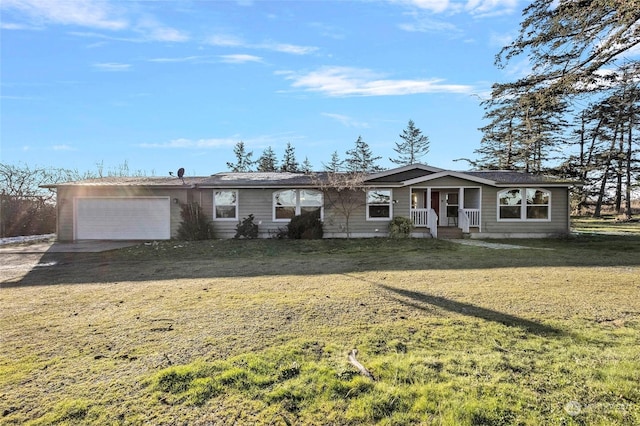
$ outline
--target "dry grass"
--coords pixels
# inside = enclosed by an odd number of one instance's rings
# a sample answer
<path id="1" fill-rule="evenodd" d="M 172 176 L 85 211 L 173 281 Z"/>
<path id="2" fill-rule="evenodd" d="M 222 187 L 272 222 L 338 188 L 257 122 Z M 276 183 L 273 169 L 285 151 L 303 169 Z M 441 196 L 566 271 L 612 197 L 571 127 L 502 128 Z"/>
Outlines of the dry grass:
<path id="1" fill-rule="evenodd" d="M 493 250 L 432 240 L 311 241 L 220 241 L 196 243 L 165 243 L 98 254 L 45 256 L 40 262 L 55 265 L 18 273 L 0 281 L 2 348 L 0 359 L 0 417 L 3 424 L 354 424 L 366 423 L 501 424 L 633 424 L 640 421 L 640 362 L 637 351 L 640 322 L 640 240 L 636 237 L 582 237 L 565 240 L 517 242 L 553 250 Z M 355 346 L 360 350 L 360 360 L 381 380 L 371 385 L 356 376 L 345 355 Z M 580 404 L 577 415 L 564 407 L 572 400 Z M 177 388 L 162 384 L 174 377 Z"/>

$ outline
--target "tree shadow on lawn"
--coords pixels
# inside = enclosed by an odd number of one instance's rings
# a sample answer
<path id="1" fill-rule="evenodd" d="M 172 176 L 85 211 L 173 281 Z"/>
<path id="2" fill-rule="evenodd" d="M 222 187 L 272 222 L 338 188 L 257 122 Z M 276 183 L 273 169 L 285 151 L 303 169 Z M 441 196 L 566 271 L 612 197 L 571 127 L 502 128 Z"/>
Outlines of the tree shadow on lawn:
<path id="1" fill-rule="evenodd" d="M 460 302 L 442 297 L 414 291 L 393 287 L 378 283 L 373 283 L 378 287 L 391 293 L 401 296 L 401 297 L 390 296 L 392 299 L 404 305 L 420 310 L 427 311 L 431 311 L 430 306 L 435 306 L 448 311 L 485 320 L 499 323 L 509 327 L 516 327 L 525 329 L 531 333 L 542 336 L 560 336 L 565 335 L 564 331 L 538 322 L 471 304 Z"/>
<path id="2" fill-rule="evenodd" d="M 182 279 L 203 279 L 295 275 L 307 276 L 374 271 L 459 270 L 507 268 L 577 267 L 636 267 L 640 265 L 640 239 L 607 239 L 596 241 L 575 242 L 556 240 L 539 240 L 528 242 L 533 247 L 547 246 L 553 250 L 518 249 L 496 250 L 489 248 L 464 246 L 441 240 L 399 240 L 377 239 L 341 241 L 321 240 L 265 240 L 218 240 L 199 244 L 170 241 L 160 245 L 160 250 L 142 245 L 135 247 L 96 253 L 45 253 L 37 265 L 21 275 L 0 279 L 0 289 L 25 286 L 48 286 L 62 284 L 90 284 L 156 281 Z M 0 253 L 0 264 L 5 261 Z"/>

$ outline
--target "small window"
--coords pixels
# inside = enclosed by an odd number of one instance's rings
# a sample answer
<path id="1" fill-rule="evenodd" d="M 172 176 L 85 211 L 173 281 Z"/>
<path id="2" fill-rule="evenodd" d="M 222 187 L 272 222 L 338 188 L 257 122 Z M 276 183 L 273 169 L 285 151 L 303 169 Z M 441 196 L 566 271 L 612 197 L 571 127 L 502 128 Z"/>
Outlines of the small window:
<path id="1" fill-rule="evenodd" d="M 214 220 L 237 220 L 238 215 L 237 212 L 238 206 L 237 199 L 238 199 L 236 190 L 222 190 L 214 192 Z"/>
<path id="2" fill-rule="evenodd" d="M 545 190 L 529 188 L 522 188 L 518 189 L 511 189 L 498 192 L 499 216 L 499 220 L 550 220 L 550 192 Z"/>
<path id="3" fill-rule="evenodd" d="M 369 190 L 367 193 L 367 219 L 372 220 L 382 220 L 391 218 L 392 210 L 391 190 Z"/>
<path id="4" fill-rule="evenodd" d="M 274 221 L 288 221 L 295 216 L 303 213 L 312 212 L 318 212 L 318 216 L 322 219 L 323 215 L 323 193 L 319 191 L 307 189 L 292 189 L 278 191 L 273 194 L 274 217 Z"/>

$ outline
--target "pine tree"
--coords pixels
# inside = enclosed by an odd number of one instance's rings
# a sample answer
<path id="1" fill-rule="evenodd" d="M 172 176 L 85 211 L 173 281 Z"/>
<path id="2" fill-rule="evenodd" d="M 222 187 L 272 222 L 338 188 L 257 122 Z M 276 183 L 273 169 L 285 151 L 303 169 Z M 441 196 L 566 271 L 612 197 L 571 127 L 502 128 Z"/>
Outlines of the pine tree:
<path id="1" fill-rule="evenodd" d="M 284 155 L 280 168 L 280 172 L 288 172 L 295 173 L 299 171 L 299 165 L 296 159 L 295 154 L 295 148 L 290 144 L 292 143 L 287 143 Z"/>
<path id="2" fill-rule="evenodd" d="M 359 136 L 355 143 L 355 147 L 352 149 L 346 152 L 347 157 L 345 163 L 347 171 L 351 173 L 367 173 L 379 171 L 382 169 L 375 163 L 382 157 L 378 156 L 374 157 L 368 144 Z"/>
<path id="3" fill-rule="evenodd" d="M 429 151 L 429 140 L 427 136 L 424 136 L 419 128 L 415 127 L 413 120 L 409 120 L 408 125 L 399 136 L 402 140 L 402 142 L 396 142 L 396 146 L 393 150 L 398 154 L 398 158 L 389 158 L 390 161 L 399 165 L 411 165 L 419 162 L 420 158 L 426 155 Z"/>
<path id="4" fill-rule="evenodd" d="M 278 171 L 276 155 L 271 146 L 268 146 L 263 152 L 259 159 L 257 161 L 257 172 L 276 172 Z"/>
<path id="5" fill-rule="evenodd" d="M 337 151 L 334 151 L 328 164 L 323 163 L 323 165 L 326 171 L 332 173 L 337 173 L 341 171 L 342 171 L 344 164 L 344 160 L 341 160 Z"/>
<path id="6" fill-rule="evenodd" d="M 227 162 L 226 164 L 230 171 L 235 172 L 248 172 L 252 171 L 252 166 L 256 163 L 251 158 L 254 152 L 246 152 L 244 142 L 240 141 L 234 146 L 233 152 L 236 157 L 236 163 Z"/>
<path id="7" fill-rule="evenodd" d="M 305 157 L 305 159 L 303 163 L 302 164 L 302 172 L 304 172 L 306 174 L 312 173 L 313 171 L 313 167 L 308 157 Z"/>

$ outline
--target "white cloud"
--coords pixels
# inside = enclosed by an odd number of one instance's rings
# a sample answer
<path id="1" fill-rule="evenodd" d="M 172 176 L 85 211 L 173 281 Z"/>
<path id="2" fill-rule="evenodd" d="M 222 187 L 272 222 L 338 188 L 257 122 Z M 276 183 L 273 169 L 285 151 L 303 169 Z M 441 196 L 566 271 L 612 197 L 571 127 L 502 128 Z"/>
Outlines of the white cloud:
<path id="1" fill-rule="evenodd" d="M 9 30 L 39 30 L 42 28 L 40 27 L 35 26 L 20 24 L 12 23 L 0 22 L 0 29 Z"/>
<path id="2" fill-rule="evenodd" d="M 445 21 L 433 19 L 423 15 L 415 15 L 414 22 L 403 23 L 398 25 L 399 28 L 408 32 L 421 32 L 425 33 L 430 32 L 434 32 L 438 33 L 447 32 L 453 35 L 461 35 L 462 31 L 453 24 Z"/>
<path id="3" fill-rule="evenodd" d="M 403 5 L 426 13 L 437 14 L 453 14 L 465 12 L 478 17 L 485 17 L 512 13 L 518 5 L 519 0 L 388 0 L 389 2 Z"/>
<path id="4" fill-rule="evenodd" d="M 322 115 L 330 118 L 337 121 L 346 127 L 363 128 L 368 128 L 369 124 L 365 122 L 359 122 L 348 116 L 339 114 L 331 113 L 322 113 Z"/>
<path id="5" fill-rule="evenodd" d="M 193 62 L 207 58 L 204 56 L 189 56 L 187 57 L 181 57 L 169 58 L 165 57 L 161 58 L 156 58 L 148 59 L 149 62 L 166 63 L 174 63 Z"/>
<path id="6" fill-rule="evenodd" d="M 27 16 L 33 24 L 39 24 L 50 23 L 55 24 L 84 26 L 112 30 L 119 30 L 127 27 L 127 21 L 120 17 L 118 12 L 107 2 L 99 2 L 88 0 L 68 0 L 64 1 L 52 0 L 3 0 L 1 4 L 3 9 L 17 11 Z"/>
<path id="7" fill-rule="evenodd" d="M 56 145 L 52 146 L 52 149 L 55 151 L 73 151 L 76 149 L 71 146 L 66 144 L 62 144 L 60 145 Z"/>
<path id="8" fill-rule="evenodd" d="M 319 92 L 330 97 L 408 95 L 426 93 L 470 93 L 474 90 L 471 86 L 463 85 L 445 84 L 444 80 L 435 78 L 430 79 L 398 80 L 386 79 L 368 69 L 345 67 L 323 67 L 318 70 L 303 74 L 291 72 L 277 72 L 292 82 L 292 87 L 314 92 Z"/>
<path id="9" fill-rule="evenodd" d="M 206 41 L 206 43 L 214 46 L 227 47 L 240 47 L 245 44 L 243 40 L 237 37 L 232 35 L 219 34 L 215 35 L 209 37 Z"/>
<path id="10" fill-rule="evenodd" d="M 309 46 L 302 46 L 290 44 L 280 43 L 264 43 L 253 46 L 258 49 L 277 51 L 278 52 L 299 55 L 304 55 L 312 53 L 318 50 L 318 48 Z"/>
<path id="11" fill-rule="evenodd" d="M 509 14 L 516 10 L 519 0 L 468 0 L 465 9 L 468 12 L 479 17 L 484 17 Z"/>
<path id="12" fill-rule="evenodd" d="M 303 46 L 291 44 L 268 41 L 260 43 L 249 43 L 233 35 L 221 34 L 220 34 L 209 37 L 206 41 L 207 44 L 222 47 L 240 47 L 249 49 L 277 51 L 278 52 L 299 55 L 304 55 L 312 53 L 318 50 L 318 47 L 307 46 Z"/>
<path id="13" fill-rule="evenodd" d="M 125 37 L 115 38 L 98 34 L 92 36 L 121 41 L 139 41 L 184 42 L 189 40 L 189 36 L 180 30 L 166 26 L 158 22 L 152 17 L 147 15 L 138 18 L 136 24 L 132 25 L 134 19 L 125 15 L 131 15 L 136 10 L 132 8 L 127 9 L 128 2 L 114 2 L 87 0 L 3 0 L 0 4 L 1 9 L 16 13 L 14 18 L 20 18 L 28 20 L 29 26 L 22 23 L 3 24 L 4 29 L 37 29 L 47 24 L 80 26 L 100 30 L 108 30 L 115 31 L 132 30 L 140 35 L 136 37 Z M 91 33 L 71 33 L 77 35 L 86 35 Z"/>
<path id="14" fill-rule="evenodd" d="M 141 33 L 144 38 L 150 41 L 171 42 L 184 42 L 189 40 L 189 36 L 185 33 L 173 28 L 162 25 L 154 19 L 150 17 L 144 17 L 136 24 L 135 29 L 137 32 Z"/>
<path id="15" fill-rule="evenodd" d="M 163 143 L 143 143 L 138 146 L 145 148 L 168 148 L 172 149 L 179 148 L 191 149 L 214 148 L 226 146 L 233 146 L 239 140 L 236 138 L 214 138 L 193 140 L 185 138 L 179 138 Z"/>
<path id="16" fill-rule="evenodd" d="M 428 10 L 435 13 L 440 13 L 446 11 L 451 5 L 449 0 L 390 0 L 394 3 L 399 3 L 415 7 L 422 9 Z"/>
<path id="17" fill-rule="evenodd" d="M 97 69 L 101 71 L 115 72 L 126 71 L 130 69 L 131 68 L 131 64 L 118 63 L 95 63 L 91 65 Z"/>
<path id="18" fill-rule="evenodd" d="M 229 55 L 220 55 L 222 62 L 229 63 L 239 63 L 256 62 L 260 63 L 263 62 L 262 58 L 257 56 L 245 54 L 233 54 Z"/>

